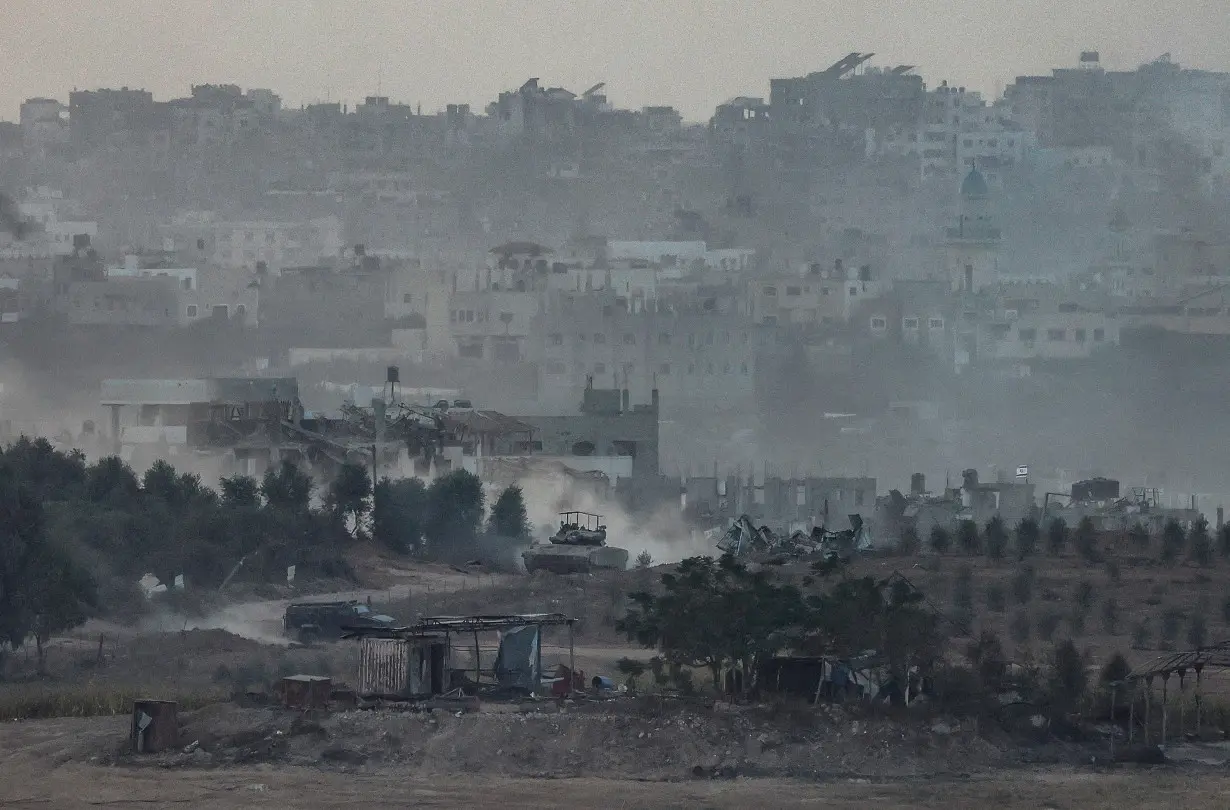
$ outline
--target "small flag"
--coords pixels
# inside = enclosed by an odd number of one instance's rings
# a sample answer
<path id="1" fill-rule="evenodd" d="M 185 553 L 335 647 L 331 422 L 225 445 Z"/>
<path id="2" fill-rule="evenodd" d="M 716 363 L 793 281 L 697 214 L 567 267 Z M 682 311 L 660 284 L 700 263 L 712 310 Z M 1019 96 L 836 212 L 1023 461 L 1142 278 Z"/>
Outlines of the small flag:
<path id="1" fill-rule="evenodd" d="M 1016 477 L 1021 478 L 1028 477 L 1029 473 L 1028 466 L 1018 466 L 1016 469 Z"/>

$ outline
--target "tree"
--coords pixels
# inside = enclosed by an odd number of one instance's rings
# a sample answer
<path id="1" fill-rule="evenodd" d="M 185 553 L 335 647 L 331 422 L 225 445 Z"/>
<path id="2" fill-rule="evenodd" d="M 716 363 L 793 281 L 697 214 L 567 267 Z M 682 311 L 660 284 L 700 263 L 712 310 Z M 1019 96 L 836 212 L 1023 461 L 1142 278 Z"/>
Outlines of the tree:
<path id="1" fill-rule="evenodd" d="M 1230 559 L 1230 522 L 1220 528 L 1217 533 L 1218 539 L 1218 553 L 1224 559 Z"/>
<path id="2" fill-rule="evenodd" d="M 936 553 L 941 554 L 945 553 L 949 550 L 951 543 L 951 539 L 948 531 L 938 524 L 933 526 L 930 532 L 929 540 L 931 547 Z"/>
<path id="3" fill-rule="evenodd" d="M 376 487 L 372 526 L 374 540 L 398 554 L 405 554 L 417 549 L 422 541 L 427 511 L 428 489 L 419 478 L 405 478 L 394 481 L 385 476 Z"/>
<path id="4" fill-rule="evenodd" d="M 1172 518 L 1165 524 L 1162 534 L 1161 553 L 1162 561 L 1170 565 L 1175 564 L 1182 554 L 1186 541 L 1186 533 L 1182 525 Z"/>
<path id="5" fill-rule="evenodd" d="M 428 491 L 428 506 L 424 532 L 426 539 L 433 549 L 443 550 L 450 547 L 469 548 L 474 546 L 480 530 L 484 509 L 484 495 L 480 478 L 464 470 L 456 470 L 435 480 Z"/>
<path id="6" fill-rule="evenodd" d="M 980 551 L 981 541 L 977 524 L 971 520 L 963 520 L 958 524 L 957 535 L 957 542 L 959 547 L 966 553 L 971 555 L 976 554 Z"/>
<path id="7" fill-rule="evenodd" d="M 1030 517 L 1026 517 L 1019 522 L 1015 530 L 1017 555 L 1019 560 L 1023 560 L 1027 557 L 1036 553 L 1040 536 L 1040 529 L 1037 521 Z"/>
<path id="8" fill-rule="evenodd" d="M 120 503 L 129 502 L 138 496 L 140 487 L 135 474 L 120 458 L 113 456 L 101 459 L 86 471 L 86 486 L 89 499 L 97 503 L 103 502 Z"/>
<path id="9" fill-rule="evenodd" d="M 492 508 L 488 523 L 488 533 L 498 537 L 508 538 L 517 542 L 527 542 L 531 536 L 531 529 L 522 489 L 515 484 L 507 487 L 500 494 Z"/>
<path id="10" fill-rule="evenodd" d="M 1008 533 L 1003 520 L 1000 516 L 996 515 L 989 520 L 985 526 L 986 550 L 987 554 L 991 559 L 998 560 L 1002 558 L 1008 543 Z"/>
<path id="11" fill-rule="evenodd" d="M 94 585 L 90 577 L 62 550 L 48 543 L 41 502 L 19 482 L 11 467 L 0 464 L 0 640 L 15 648 L 23 645 L 28 637 L 33 636 L 37 645 L 39 671 L 43 672 L 45 643 L 53 635 L 81 624 L 96 601 Z"/>
<path id="12" fill-rule="evenodd" d="M 36 642 L 38 672 L 45 672 L 45 646 L 52 636 L 82 624 L 97 605 L 97 593 L 95 583 L 86 571 L 77 566 L 65 551 L 42 542 L 31 559 L 27 579 L 27 601 L 32 619 L 30 631 Z"/>
<path id="13" fill-rule="evenodd" d="M 999 638 L 991 630 L 983 629 L 977 640 L 971 642 L 967 647 L 966 654 L 984 689 L 993 694 L 1002 690 L 1007 673 L 1008 662 Z"/>
<path id="14" fill-rule="evenodd" d="M 1019 604 L 1026 605 L 1032 601 L 1036 577 L 1036 571 L 1032 565 L 1026 565 L 1013 577 L 1012 588 L 1014 597 Z"/>
<path id="15" fill-rule="evenodd" d="M 1053 556 L 1060 556 L 1064 551 L 1067 544 L 1069 531 L 1065 521 L 1061 518 L 1056 517 L 1052 520 L 1048 527 L 1048 552 Z"/>
<path id="16" fill-rule="evenodd" d="M 314 486 L 310 477 L 290 461 L 284 460 L 276 467 L 271 467 L 265 472 L 261 486 L 261 492 L 270 508 L 294 512 L 306 512 L 310 508 L 311 496 Z"/>
<path id="17" fill-rule="evenodd" d="M 1209 531 L 1208 523 L 1201 515 L 1193 524 L 1188 537 L 1189 552 L 1191 560 L 1201 567 L 1208 567 L 1213 562 L 1213 543 Z"/>
<path id="18" fill-rule="evenodd" d="M 1131 668 L 1126 659 L 1120 652 L 1115 652 L 1102 669 L 1100 676 L 1100 682 L 1105 685 L 1122 683 L 1131 673 Z"/>
<path id="19" fill-rule="evenodd" d="M 905 527 L 902 531 L 899 547 L 899 551 L 904 555 L 912 555 L 917 554 L 921 547 L 921 540 L 915 527 L 911 525 Z"/>
<path id="20" fill-rule="evenodd" d="M 642 550 L 635 559 L 635 568 L 643 570 L 652 567 L 654 563 L 653 557 L 648 550 Z"/>
<path id="21" fill-rule="evenodd" d="M 220 485 L 223 505 L 229 509 L 254 509 L 260 507 L 260 485 L 253 477 L 242 475 L 220 478 Z"/>
<path id="22" fill-rule="evenodd" d="M 1129 539 L 1132 545 L 1138 552 L 1147 553 L 1151 543 L 1151 537 L 1148 529 L 1140 522 L 1136 522 L 1129 531 Z"/>
<path id="23" fill-rule="evenodd" d="M 334 514 L 336 519 L 342 522 L 349 520 L 352 525 L 351 534 L 355 537 L 359 536 L 362 518 L 371 510 L 370 497 L 372 493 L 371 479 L 366 468 L 361 465 L 346 462 L 338 470 L 337 474 L 329 486 L 325 500 L 327 508 Z"/>
<path id="24" fill-rule="evenodd" d="M 1095 525 L 1089 516 L 1085 516 L 1079 521 L 1075 534 L 1075 543 L 1078 554 L 1088 563 L 1095 563 L 1100 561 L 1101 556 L 1098 544 L 1098 535 Z"/>
<path id="25" fill-rule="evenodd" d="M 683 560 L 674 571 L 661 575 L 661 593 L 638 591 L 629 595 L 630 606 L 625 616 L 616 623 L 617 630 L 644 646 L 660 648 L 669 663 L 708 668 L 716 688 L 722 668 L 728 665 L 741 665 L 747 675 L 755 672 L 758 659 L 782 646 L 786 629 L 803 625 L 804 605 L 800 592 L 791 585 L 781 586 L 772 583 L 764 571 L 752 572 L 730 554 L 720 558 L 696 557 Z"/>
<path id="26" fill-rule="evenodd" d="M 1083 698 L 1088 686 L 1088 679 L 1083 659 L 1072 640 L 1065 640 L 1056 645 L 1053 653 L 1049 677 L 1049 697 L 1053 706 L 1061 711 L 1074 709 Z"/>

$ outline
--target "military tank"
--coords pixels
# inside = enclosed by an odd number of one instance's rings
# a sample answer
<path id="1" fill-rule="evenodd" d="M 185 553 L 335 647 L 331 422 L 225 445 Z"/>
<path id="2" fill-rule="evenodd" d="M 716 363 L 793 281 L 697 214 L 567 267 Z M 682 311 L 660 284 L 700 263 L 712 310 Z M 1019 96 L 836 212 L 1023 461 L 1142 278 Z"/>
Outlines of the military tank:
<path id="1" fill-rule="evenodd" d="M 606 569 L 623 570 L 627 568 L 629 555 L 628 550 L 606 546 L 607 531 L 602 516 L 585 512 L 573 511 L 561 513 L 560 528 L 549 538 L 547 543 L 536 544 L 522 554 L 528 572 L 543 570 L 559 574 L 582 573 Z"/>

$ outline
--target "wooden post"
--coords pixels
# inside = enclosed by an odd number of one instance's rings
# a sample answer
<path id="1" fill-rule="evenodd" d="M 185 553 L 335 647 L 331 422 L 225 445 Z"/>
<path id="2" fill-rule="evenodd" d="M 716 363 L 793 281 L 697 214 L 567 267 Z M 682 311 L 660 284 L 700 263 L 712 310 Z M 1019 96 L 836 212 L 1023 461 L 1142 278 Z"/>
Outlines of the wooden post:
<path id="1" fill-rule="evenodd" d="M 177 704 L 171 701 L 151 700 L 136 700 L 133 704 L 133 718 L 130 737 L 134 753 L 153 753 L 171 749 L 177 747 L 178 737 Z"/>

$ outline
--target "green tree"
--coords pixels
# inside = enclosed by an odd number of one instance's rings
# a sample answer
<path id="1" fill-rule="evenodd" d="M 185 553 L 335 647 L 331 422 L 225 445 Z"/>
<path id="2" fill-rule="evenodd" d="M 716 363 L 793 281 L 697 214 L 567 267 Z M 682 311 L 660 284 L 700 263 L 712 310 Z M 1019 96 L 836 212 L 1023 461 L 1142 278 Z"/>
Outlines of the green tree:
<path id="1" fill-rule="evenodd" d="M 220 484 L 223 505 L 230 509 L 253 509 L 260 506 L 260 485 L 253 477 L 242 475 L 220 478 Z"/>
<path id="2" fill-rule="evenodd" d="M 1002 584 L 996 583 L 991 583 L 987 585 L 985 593 L 985 601 L 988 610 L 994 613 L 1002 613 L 1006 610 L 1007 604 L 1007 600 L 1005 590 Z"/>
<path id="3" fill-rule="evenodd" d="M 377 485 L 373 518 L 373 533 L 375 541 L 397 553 L 405 554 L 417 549 L 422 541 L 427 512 L 428 490 L 421 480 L 414 477 L 394 480 L 384 477 Z"/>
<path id="4" fill-rule="evenodd" d="M 86 486 L 89 499 L 96 503 L 105 502 L 116 504 L 126 503 L 136 499 L 140 491 L 140 486 L 135 474 L 120 458 L 112 456 L 101 459 L 86 471 Z"/>
<path id="5" fill-rule="evenodd" d="M 1074 538 L 1077 552 L 1086 563 L 1095 563 L 1100 561 L 1101 555 L 1099 547 L 1097 530 L 1093 521 L 1090 517 L 1086 516 L 1079 521 Z"/>
<path id="6" fill-rule="evenodd" d="M 958 524 L 957 535 L 957 542 L 959 547 L 966 553 L 972 555 L 979 553 L 981 546 L 981 540 L 977 524 L 971 520 L 963 520 Z"/>
<path id="7" fill-rule="evenodd" d="M 1119 611 L 1117 602 L 1113 597 L 1109 597 L 1103 602 L 1102 617 L 1102 623 L 1104 631 L 1110 635 L 1116 635 L 1118 632 Z"/>
<path id="8" fill-rule="evenodd" d="M 984 531 L 986 542 L 986 553 L 991 559 L 998 560 L 1003 558 L 1008 542 L 1008 532 L 1002 518 L 996 515 L 987 522 Z"/>
<path id="9" fill-rule="evenodd" d="M 1186 533 L 1182 525 L 1172 518 L 1165 524 L 1162 535 L 1161 553 L 1162 561 L 1169 565 L 1175 564 L 1182 555 L 1186 542 Z"/>
<path id="10" fill-rule="evenodd" d="M 1061 711 L 1069 711 L 1078 706 L 1085 695 L 1088 685 L 1088 678 L 1083 659 L 1072 640 L 1065 640 L 1056 645 L 1053 653 L 1048 682 L 1049 688 L 1049 696 L 1052 706 Z"/>
<path id="11" fill-rule="evenodd" d="M 270 508 L 292 512 L 305 512 L 309 510 L 314 486 L 311 478 L 290 461 L 284 459 L 278 466 L 269 468 L 264 475 L 261 486 L 261 492 Z"/>
<path id="12" fill-rule="evenodd" d="M 498 537 L 507 538 L 519 542 L 526 542 L 531 536 L 531 529 L 522 489 L 515 484 L 507 487 L 501 492 L 492 508 L 488 521 L 488 533 Z"/>
<path id="13" fill-rule="evenodd" d="M 1193 524 L 1188 537 L 1189 552 L 1191 560 L 1201 567 L 1208 567 L 1213 562 L 1213 543 L 1209 531 L 1208 523 L 1201 515 Z"/>
<path id="14" fill-rule="evenodd" d="M 647 550 L 642 550 L 635 559 L 635 567 L 638 569 L 648 569 L 654 565 L 654 561 L 651 553 Z"/>
<path id="15" fill-rule="evenodd" d="M 1133 548 L 1142 553 L 1148 553 L 1151 542 L 1151 537 L 1149 531 L 1144 524 L 1138 521 L 1132 527 L 1129 531 L 1129 539 Z"/>
<path id="16" fill-rule="evenodd" d="M 1067 546 L 1069 531 L 1066 522 L 1061 518 L 1056 517 L 1052 520 L 1048 527 L 1048 552 L 1053 556 L 1057 556 L 1062 555 Z"/>
<path id="17" fill-rule="evenodd" d="M 328 488 L 325 500 L 326 506 L 334 515 L 336 519 L 344 523 L 350 520 L 352 536 L 357 537 L 360 533 L 363 518 L 371 509 L 370 497 L 372 493 L 371 479 L 366 468 L 360 464 L 344 463 L 340 468 Z"/>
<path id="18" fill-rule="evenodd" d="M 1033 598 L 1036 579 L 1036 571 L 1032 565 L 1024 565 L 1012 578 L 1012 588 L 1014 597 L 1019 604 L 1024 605 L 1029 604 Z"/>
<path id="19" fill-rule="evenodd" d="M 1187 640 L 1190 647 L 1195 648 L 1200 648 L 1205 645 L 1207 638 L 1207 623 L 1203 614 L 1197 613 L 1192 615 L 1189 621 Z"/>
<path id="20" fill-rule="evenodd" d="M 433 550 L 445 550 L 449 548 L 470 548 L 475 545 L 482 522 L 484 510 L 484 495 L 480 478 L 464 470 L 456 470 L 436 479 L 428 489 L 428 506 L 424 534 L 428 543 Z"/>
<path id="21" fill-rule="evenodd" d="M 1121 683 L 1131 674 L 1131 668 L 1126 659 L 1120 652 L 1115 652 L 1104 666 L 1101 672 L 1100 679 L 1101 683 L 1107 685 L 1112 684 Z"/>
<path id="22" fill-rule="evenodd" d="M 939 554 L 943 554 L 947 552 L 951 545 L 951 538 L 948 531 L 943 527 L 937 524 L 932 527 L 929 536 L 929 542 L 932 549 Z"/>
<path id="23" fill-rule="evenodd" d="M 1008 661 L 998 636 L 984 628 L 977 639 L 968 645 L 966 654 L 984 689 L 993 694 L 1000 692 L 1004 685 L 1008 669 Z"/>
<path id="24" fill-rule="evenodd" d="M 26 599 L 31 615 L 30 633 L 36 642 L 37 666 L 40 673 L 45 671 L 45 651 L 47 643 L 54 635 L 81 625 L 97 606 L 97 593 L 94 581 L 85 570 L 76 565 L 66 552 L 50 545 L 44 540 L 39 545 L 29 564 L 26 585 L 28 592 Z"/>
<path id="25" fill-rule="evenodd" d="M 954 581 L 952 595 L 954 607 L 964 610 L 972 609 L 973 603 L 972 569 L 967 565 L 963 565 L 958 569 Z"/>
<path id="26" fill-rule="evenodd" d="M 1218 553 L 1224 559 L 1230 559 L 1230 523 L 1226 523 L 1217 531 L 1218 543 Z"/>
<path id="27" fill-rule="evenodd" d="M 1026 517 L 1019 522 L 1015 530 L 1017 555 L 1019 560 L 1023 560 L 1036 553 L 1040 537 L 1040 529 L 1037 521 L 1030 517 Z"/>

